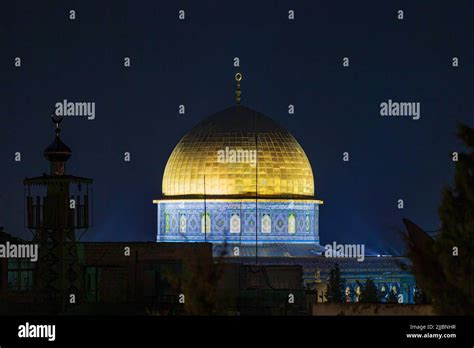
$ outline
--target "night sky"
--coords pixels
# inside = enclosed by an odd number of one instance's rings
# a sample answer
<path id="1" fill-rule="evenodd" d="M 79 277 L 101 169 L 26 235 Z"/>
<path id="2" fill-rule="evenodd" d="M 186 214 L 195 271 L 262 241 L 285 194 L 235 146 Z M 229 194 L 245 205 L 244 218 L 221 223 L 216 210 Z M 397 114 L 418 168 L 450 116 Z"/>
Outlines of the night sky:
<path id="1" fill-rule="evenodd" d="M 455 135 L 458 121 L 474 127 L 474 1 L 226 1 L 114 1 L 12 1 L 0 4 L 0 224 L 10 233 L 30 240 L 32 234 L 23 227 L 23 178 L 37 176 L 50 171 L 42 151 L 55 138 L 50 117 L 56 103 L 62 100 L 96 102 L 96 118 L 72 117 L 63 119 L 61 139 L 74 150 L 67 167 L 69 174 L 94 178 L 94 227 L 85 235 L 84 240 L 105 241 L 141 241 L 156 240 L 156 207 L 151 201 L 160 197 L 162 175 L 168 157 L 180 138 L 203 118 L 234 104 L 235 72 L 243 72 L 242 103 L 271 117 L 289 130 L 303 147 L 313 167 L 317 199 L 324 199 L 320 217 L 321 243 L 366 243 L 366 252 L 399 253 L 402 245 L 397 230 L 402 228 L 402 218 L 406 216 L 430 232 L 440 227 L 437 212 L 443 187 L 452 182 L 453 166 L 450 153 L 464 150 Z M 421 103 L 421 119 L 416 121 L 408 117 L 380 117 L 380 103 L 389 100 Z M 342 57 L 350 57 L 350 68 L 342 67 Z M 350 152 L 350 163 L 342 162 L 343 151 Z M 131 68 L 124 68 L 123 57 L 131 57 Z M 186 115 L 178 115 L 178 104 L 185 104 Z M 21 69 L 14 66 L 14 57 L 22 57 Z M 122 154 L 127 151 L 131 153 L 131 162 L 124 162 Z M 178 20 L 179 9 L 186 10 L 186 20 Z M 241 68 L 233 67 L 233 57 L 240 57 Z M 23 161 L 14 163 L 14 154 L 21 151 Z M 295 104 L 295 115 L 288 115 L 288 104 Z M 452 68 L 452 57 L 459 57 L 459 67 Z M 404 199 L 405 209 L 397 209 L 398 198 Z M 288 20 L 289 9 L 295 10 L 295 21 Z M 398 9 L 404 10 L 404 21 L 397 20 Z M 70 9 L 76 10 L 76 20 L 69 20 Z"/>

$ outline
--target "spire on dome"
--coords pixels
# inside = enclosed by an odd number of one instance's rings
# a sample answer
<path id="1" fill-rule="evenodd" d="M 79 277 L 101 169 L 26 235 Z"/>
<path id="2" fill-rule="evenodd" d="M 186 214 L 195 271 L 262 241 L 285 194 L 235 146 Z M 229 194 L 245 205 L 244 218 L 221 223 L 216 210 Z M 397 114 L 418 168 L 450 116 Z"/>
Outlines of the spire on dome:
<path id="1" fill-rule="evenodd" d="M 241 96 L 240 81 L 241 81 L 243 77 L 241 73 L 236 73 L 235 77 L 236 83 L 237 81 L 237 86 L 235 94 L 236 98 L 236 102 L 239 106 L 241 101 Z"/>

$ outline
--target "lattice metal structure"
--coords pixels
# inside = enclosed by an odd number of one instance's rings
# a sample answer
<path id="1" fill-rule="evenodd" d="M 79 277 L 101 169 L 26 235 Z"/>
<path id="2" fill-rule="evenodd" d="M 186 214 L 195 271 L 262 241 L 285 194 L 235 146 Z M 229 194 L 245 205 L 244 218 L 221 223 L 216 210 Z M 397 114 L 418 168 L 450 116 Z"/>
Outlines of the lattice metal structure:
<path id="1" fill-rule="evenodd" d="M 62 119 L 52 118 L 56 124 L 56 135 L 53 143 L 45 149 L 44 155 L 50 163 L 50 173 L 37 177 L 24 179 L 26 209 L 25 224 L 34 234 L 33 242 L 39 244 L 39 259 L 36 266 L 34 285 L 38 302 L 52 305 L 55 311 L 64 311 L 73 293 L 77 304 L 81 299 L 81 269 L 79 263 L 76 239 L 76 232 L 81 231 L 83 235 L 92 224 L 91 185 L 92 179 L 70 175 L 66 174 L 65 165 L 72 153 L 69 147 L 62 142 L 59 136 L 60 131 L 59 124 Z"/>

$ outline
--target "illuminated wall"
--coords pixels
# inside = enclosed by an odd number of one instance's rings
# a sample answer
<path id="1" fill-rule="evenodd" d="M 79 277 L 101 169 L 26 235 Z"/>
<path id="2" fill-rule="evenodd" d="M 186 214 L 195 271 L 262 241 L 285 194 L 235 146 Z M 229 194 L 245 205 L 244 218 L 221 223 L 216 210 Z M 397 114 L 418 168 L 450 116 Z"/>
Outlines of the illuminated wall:
<path id="1" fill-rule="evenodd" d="M 164 200 L 156 201 L 158 208 L 157 242 L 201 242 L 206 241 L 216 243 L 255 243 L 256 239 L 260 243 L 306 243 L 319 244 L 319 231 L 318 227 L 319 201 L 313 200 L 296 201 L 282 200 L 264 200 L 256 202 L 250 199 L 234 200 L 213 200 L 190 200 Z"/>

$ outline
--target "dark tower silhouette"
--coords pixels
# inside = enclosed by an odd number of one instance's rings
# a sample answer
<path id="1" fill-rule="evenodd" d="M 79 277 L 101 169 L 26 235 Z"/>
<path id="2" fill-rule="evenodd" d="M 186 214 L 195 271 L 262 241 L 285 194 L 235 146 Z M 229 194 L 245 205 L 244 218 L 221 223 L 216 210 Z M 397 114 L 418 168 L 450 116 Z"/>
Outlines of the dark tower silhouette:
<path id="1" fill-rule="evenodd" d="M 78 246 L 76 242 L 76 230 L 83 230 L 83 235 L 92 224 L 90 198 L 92 179 L 75 176 L 66 174 L 66 163 L 72 153 L 70 148 L 62 142 L 59 135 L 60 131 L 59 125 L 62 119 L 53 116 L 53 121 L 56 125 L 55 139 L 44 151 L 44 156 L 50 163 L 50 173 L 37 177 L 24 179 L 26 199 L 26 226 L 33 232 L 34 238 L 33 242 L 39 244 L 39 258 L 36 267 L 34 283 L 37 301 L 49 305 L 50 310 L 57 312 L 64 312 L 74 294 L 76 304 L 83 298 L 80 292 L 82 279 L 78 256 Z"/>

